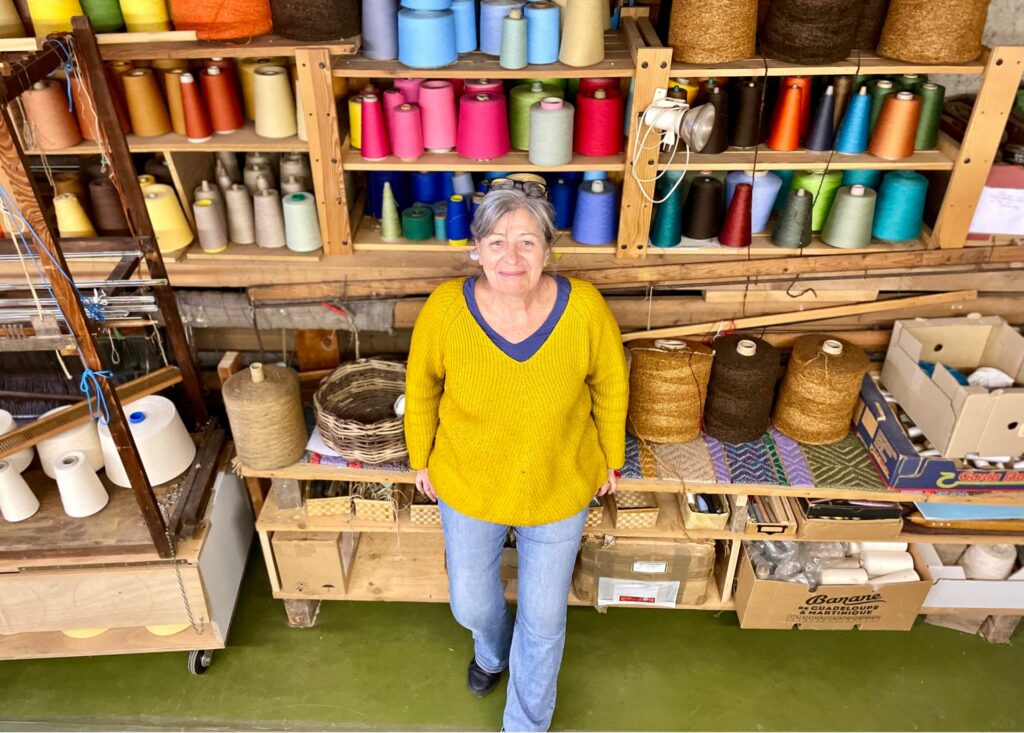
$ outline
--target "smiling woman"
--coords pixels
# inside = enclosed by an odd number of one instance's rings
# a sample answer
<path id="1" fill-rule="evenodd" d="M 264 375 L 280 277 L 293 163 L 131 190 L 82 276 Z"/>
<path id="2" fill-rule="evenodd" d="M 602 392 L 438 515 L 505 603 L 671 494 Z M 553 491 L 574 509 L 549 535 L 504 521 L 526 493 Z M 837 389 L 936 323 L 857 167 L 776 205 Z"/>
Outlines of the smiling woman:
<path id="1" fill-rule="evenodd" d="M 458 622 L 473 632 L 476 652 L 468 671 L 468 689 L 479 696 L 492 691 L 512 659 L 504 725 L 507 731 L 547 730 L 554 708 L 556 684 L 564 642 L 568 589 L 589 502 L 596 496 L 613 492 L 623 460 L 628 381 L 619 328 L 601 294 L 588 282 L 545 273 L 555 233 L 549 202 L 514 189 L 488 193 L 476 214 L 471 230 L 482 274 L 444 283 L 427 300 L 414 328 L 407 373 L 405 434 L 418 491 L 440 501 L 453 612 Z M 510 528 L 514 530 L 519 557 L 517 618 L 513 621 L 506 606 L 499 571 L 501 552 Z"/>

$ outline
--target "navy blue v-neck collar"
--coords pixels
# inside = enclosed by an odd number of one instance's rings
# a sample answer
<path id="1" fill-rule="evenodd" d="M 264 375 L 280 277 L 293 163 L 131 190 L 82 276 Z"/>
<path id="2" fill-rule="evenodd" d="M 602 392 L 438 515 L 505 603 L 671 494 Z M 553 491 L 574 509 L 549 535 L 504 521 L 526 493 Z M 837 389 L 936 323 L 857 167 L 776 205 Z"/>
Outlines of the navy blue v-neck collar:
<path id="1" fill-rule="evenodd" d="M 518 362 L 524 362 L 531 358 L 544 344 L 558 323 L 566 309 L 571 291 L 571 283 L 566 277 L 555 275 L 557 290 L 556 299 L 550 314 L 537 330 L 521 342 L 515 343 L 509 341 L 496 332 L 485 320 L 478 306 L 475 295 L 475 284 L 479 276 L 473 276 L 466 279 L 463 288 L 463 292 L 467 306 L 477 323 L 493 343 L 506 355 Z"/>

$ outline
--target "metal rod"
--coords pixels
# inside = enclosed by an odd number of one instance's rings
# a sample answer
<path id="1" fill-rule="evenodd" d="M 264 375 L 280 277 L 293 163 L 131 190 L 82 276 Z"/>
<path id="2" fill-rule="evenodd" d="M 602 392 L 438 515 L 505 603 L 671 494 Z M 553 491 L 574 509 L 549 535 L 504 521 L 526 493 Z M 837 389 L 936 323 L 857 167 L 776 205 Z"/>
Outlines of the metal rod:
<path id="1" fill-rule="evenodd" d="M 130 280 L 90 281 L 76 281 L 75 285 L 79 290 L 94 289 L 101 289 L 109 287 L 125 288 L 138 287 L 153 287 L 166 285 L 168 280 L 150 279 L 140 280 L 128 279 Z M 27 285 L 23 284 L 4 283 L 0 283 L 0 291 L 9 291 L 28 290 Z"/>

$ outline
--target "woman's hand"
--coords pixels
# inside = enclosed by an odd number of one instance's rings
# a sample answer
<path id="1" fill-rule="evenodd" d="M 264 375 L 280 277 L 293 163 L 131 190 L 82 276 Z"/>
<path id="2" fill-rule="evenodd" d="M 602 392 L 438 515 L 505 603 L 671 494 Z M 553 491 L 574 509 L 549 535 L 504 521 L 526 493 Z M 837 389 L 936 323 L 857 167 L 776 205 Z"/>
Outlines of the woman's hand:
<path id="1" fill-rule="evenodd" d="M 415 486 L 418 491 L 433 501 L 437 502 L 437 495 L 435 490 L 430 481 L 427 468 L 416 471 Z"/>
<path id="2" fill-rule="evenodd" d="M 597 491 L 596 496 L 603 496 L 616 493 L 618 473 L 615 469 L 608 469 L 607 480 Z"/>

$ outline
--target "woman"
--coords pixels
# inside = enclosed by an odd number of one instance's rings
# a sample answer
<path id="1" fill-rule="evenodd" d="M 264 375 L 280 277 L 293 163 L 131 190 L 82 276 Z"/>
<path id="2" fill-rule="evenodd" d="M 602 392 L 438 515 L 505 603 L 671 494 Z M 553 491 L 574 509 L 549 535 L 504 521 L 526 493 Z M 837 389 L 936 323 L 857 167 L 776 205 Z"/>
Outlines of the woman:
<path id="1" fill-rule="evenodd" d="M 567 596 L 587 510 L 593 496 L 615 492 L 618 471 L 624 463 L 628 379 L 619 329 L 600 293 L 589 282 L 545 274 L 555 234 L 552 208 L 546 200 L 511 190 L 488 193 L 476 214 L 471 229 L 482 274 L 442 283 L 429 298 L 415 324 L 409 358 L 406 391 L 405 433 L 418 491 L 440 503 L 446 548 L 452 610 L 457 621 L 473 633 L 476 651 L 468 670 L 468 689 L 479 697 L 493 691 L 506 667 L 511 670 L 503 726 L 508 731 L 546 730 L 551 721 L 565 636 Z M 507 610 L 498 568 L 508 529 L 515 529 L 518 552 L 518 608 L 514 622 Z"/>

